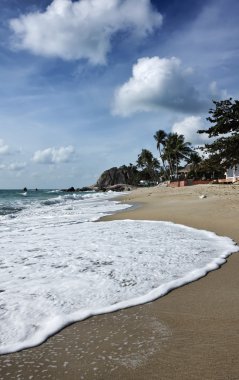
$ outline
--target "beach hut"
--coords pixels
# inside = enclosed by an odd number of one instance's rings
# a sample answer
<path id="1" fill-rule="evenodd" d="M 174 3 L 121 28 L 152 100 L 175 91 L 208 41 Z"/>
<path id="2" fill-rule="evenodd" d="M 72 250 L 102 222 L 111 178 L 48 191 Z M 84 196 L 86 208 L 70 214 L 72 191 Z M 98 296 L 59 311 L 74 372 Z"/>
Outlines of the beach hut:
<path id="1" fill-rule="evenodd" d="M 187 178 L 190 171 L 192 171 L 193 166 L 192 164 L 188 164 L 183 168 L 179 169 L 178 172 L 179 176 L 183 178 Z"/>

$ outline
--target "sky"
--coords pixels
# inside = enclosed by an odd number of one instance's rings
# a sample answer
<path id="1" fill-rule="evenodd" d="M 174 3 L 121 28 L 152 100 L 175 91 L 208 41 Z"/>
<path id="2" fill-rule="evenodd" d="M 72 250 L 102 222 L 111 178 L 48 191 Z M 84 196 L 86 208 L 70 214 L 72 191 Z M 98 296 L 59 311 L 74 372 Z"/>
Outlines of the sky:
<path id="1" fill-rule="evenodd" d="M 102 171 L 112 167 L 135 162 L 142 149 L 149 149 L 157 158 L 158 154 L 153 136 L 158 129 L 185 134 L 185 139 L 196 145 L 205 143 L 206 136 L 196 134 L 197 129 L 208 128 L 207 113 L 213 106 L 212 100 L 239 98 L 239 77 L 238 73 L 239 59 L 239 2 L 235 0 L 34 0 L 0 0 L 0 188 L 64 188 L 72 186 L 78 187 L 95 184 Z"/>

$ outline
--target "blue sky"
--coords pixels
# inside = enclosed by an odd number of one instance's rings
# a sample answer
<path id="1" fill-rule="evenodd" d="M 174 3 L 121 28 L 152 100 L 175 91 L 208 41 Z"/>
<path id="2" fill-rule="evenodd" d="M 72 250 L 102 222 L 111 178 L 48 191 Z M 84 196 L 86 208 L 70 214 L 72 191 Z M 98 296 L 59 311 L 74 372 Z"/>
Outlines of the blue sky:
<path id="1" fill-rule="evenodd" d="M 89 185 L 95 183 L 102 171 L 113 166 L 134 163 L 142 148 L 147 148 L 157 155 L 153 134 L 159 129 L 185 134 L 186 139 L 195 144 L 203 144 L 205 136 L 195 134 L 197 130 L 207 126 L 206 118 L 213 99 L 238 98 L 239 86 L 238 65 L 239 59 L 239 2 L 235 0 L 175 0 L 169 1 L 151 0 L 0 0 L 0 188 L 18 188 L 27 187 L 52 188 Z"/>

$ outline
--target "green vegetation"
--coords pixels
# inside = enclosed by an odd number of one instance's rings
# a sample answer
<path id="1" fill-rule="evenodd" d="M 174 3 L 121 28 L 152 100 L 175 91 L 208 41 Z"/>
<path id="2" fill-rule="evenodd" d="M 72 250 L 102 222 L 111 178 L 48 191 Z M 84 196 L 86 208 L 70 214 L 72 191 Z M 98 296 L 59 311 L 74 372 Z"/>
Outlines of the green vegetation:
<path id="1" fill-rule="evenodd" d="M 206 130 L 199 130 L 198 133 L 204 133 L 208 134 L 209 138 L 213 138 L 213 141 L 209 144 L 205 144 L 204 151 L 208 156 L 206 162 L 208 165 L 216 170 L 221 169 L 227 169 L 239 164 L 239 101 L 230 99 L 229 100 L 217 101 L 213 101 L 215 108 L 209 110 L 210 117 L 206 119 L 213 124 L 211 127 Z"/>
<path id="2" fill-rule="evenodd" d="M 159 153 L 159 159 L 155 158 L 151 152 L 147 149 L 143 149 L 139 155 L 135 165 L 122 166 L 130 175 L 131 183 L 136 185 L 141 182 L 154 184 L 161 181 L 186 178 L 203 179 L 215 179 L 224 177 L 225 170 L 239 164 L 239 101 L 230 99 L 229 100 L 213 101 L 215 108 L 209 110 L 209 116 L 207 119 L 212 125 L 207 129 L 198 131 L 198 133 L 206 133 L 212 142 L 206 144 L 202 147 L 193 148 L 191 143 L 185 140 L 183 135 L 175 133 L 167 133 L 161 129 L 156 132 L 153 136 L 156 142 L 156 146 Z M 202 154 L 198 154 L 201 149 Z"/>
<path id="3" fill-rule="evenodd" d="M 178 171 L 180 163 L 183 159 L 187 163 L 193 151 L 190 142 L 186 142 L 184 136 L 176 133 L 171 133 L 167 134 L 162 130 L 158 130 L 154 136 L 157 143 L 157 146 L 163 166 L 164 177 L 169 179 L 178 178 Z"/>
<path id="4" fill-rule="evenodd" d="M 153 155 L 150 151 L 146 149 L 142 149 L 142 152 L 138 155 L 137 166 L 137 167 L 141 169 L 141 180 L 156 181 L 159 179 L 159 174 L 158 169 L 160 169 L 160 165 L 159 162 Z"/>

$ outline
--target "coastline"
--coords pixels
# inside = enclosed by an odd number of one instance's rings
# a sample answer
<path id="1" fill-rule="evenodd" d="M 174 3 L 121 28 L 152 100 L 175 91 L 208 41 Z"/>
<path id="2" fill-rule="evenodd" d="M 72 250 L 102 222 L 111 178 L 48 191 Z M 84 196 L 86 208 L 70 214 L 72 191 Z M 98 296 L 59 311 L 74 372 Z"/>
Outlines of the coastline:
<path id="1" fill-rule="evenodd" d="M 239 221 L 239 215 L 237 220 L 239 207 L 238 203 L 239 191 L 239 185 L 196 185 L 179 188 L 160 187 L 148 188 L 140 188 L 122 197 L 115 198 L 119 201 L 136 207 L 131 208 L 106 216 L 100 219 L 105 221 L 110 220 L 132 219 L 143 220 L 141 219 L 167 221 L 189 226 L 194 228 L 207 230 L 223 236 L 227 236 L 231 238 L 239 244 L 239 234 L 237 230 L 236 222 Z M 204 199 L 198 198 L 203 195 L 207 196 Z"/>
<path id="2" fill-rule="evenodd" d="M 239 344 L 238 318 L 239 310 L 238 290 L 239 286 L 238 272 L 239 266 L 239 255 L 233 254 L 222 268 L 195 282 L 175 290 L 164 297 L 153 302 L 114 313 L 97 316 L 70 326 L 51 338 L 41 346 L 13 354 L 0 357 L 0 379 L 30 378 L 37 379 L 110 379 L 114 376 L 119 379 L 237 379 L 239 375 L 239 366 L 238 362 Z M 227 185 L 206 185 L 175 189 L 159 187 L 136 190 L 117 200 L 122 202 L 140 205 L 103 218 L 102 220 L 125 219 L 165 220 L 215 232 L 219 235 L 228 236 L 239 244 L 238 222 L 239 218 L 239 186 Z M 201 194 L 206 194 L 207 198 L 199 199 Z"/>

